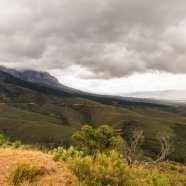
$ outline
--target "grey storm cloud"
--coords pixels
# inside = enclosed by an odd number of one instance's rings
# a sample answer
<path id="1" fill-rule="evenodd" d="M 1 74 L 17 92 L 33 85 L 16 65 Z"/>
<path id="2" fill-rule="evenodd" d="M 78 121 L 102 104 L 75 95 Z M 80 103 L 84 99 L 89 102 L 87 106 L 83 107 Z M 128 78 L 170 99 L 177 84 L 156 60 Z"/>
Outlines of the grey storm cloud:
<path id="1" fill-rule="evenodd" d="M 84 68 L 92 73 L 98 78 L 122 77 L 136 72 L 159 71 L 174 73 L 186 73 L 186 0 L 177 0 L 164 1 L 160 0 L 100 0 L 102 1 L 94 0 L 34 0 L 30 1 L 26 0 L 0 0 L 0 65 L 25 69 L 30 68 L 41 70 L 59 69 L 63 70 L 74 65 Z"/>

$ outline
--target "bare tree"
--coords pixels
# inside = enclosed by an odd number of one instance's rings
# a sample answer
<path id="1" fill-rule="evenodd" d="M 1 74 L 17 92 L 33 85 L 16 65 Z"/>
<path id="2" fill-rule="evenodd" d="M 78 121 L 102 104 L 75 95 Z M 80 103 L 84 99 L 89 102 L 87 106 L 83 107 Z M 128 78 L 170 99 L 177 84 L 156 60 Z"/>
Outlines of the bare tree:
<path id="1" fill-rule="evenodd" d="M 124 151 L 125 157 L 127 161 L 128 165 L 130 165 L 131 166 L 137 158 L 139 158 L 140 155 L 141 157 L 141 150 L 140 152 L 139 148 L 143 142 L 144 138 L 143 134 L 143 130 L 141 129 L 135 129 L 133 130 L 132 130 L 130 135 L 128 143 L 125 146 Z"/>
<path id="2" fill-rule="evenodd" d="M 166 159 L 169 154 L 173 151 L 173 146 L 171 142 L 171 139 L 169 134 L 165 132 L 160 132 L 157 136 L 157 140 L 159 141 L 160 145 L 160 152 L 157 158 L 157 161 L 162 161 Z"/>

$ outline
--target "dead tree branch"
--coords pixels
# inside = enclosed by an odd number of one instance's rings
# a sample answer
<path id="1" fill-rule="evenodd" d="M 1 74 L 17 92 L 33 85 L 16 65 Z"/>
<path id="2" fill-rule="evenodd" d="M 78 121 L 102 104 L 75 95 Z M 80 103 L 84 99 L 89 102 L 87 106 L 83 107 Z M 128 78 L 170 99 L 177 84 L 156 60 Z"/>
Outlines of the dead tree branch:
<path id="1" fill-rule="evenodd" d="M 131 166 L 138 157 L 140 156 L 141 152 L 139 152 L 139 148 L 143 142 L 144 138 L 143 134 L 143 130 L 139 129 L 135 129 L 131 132 L 131 136 L 129 137 L 129 141 L 126 145 L 124 151 L 125 156 L 128 164 Z"/>
<path id="2" fill-rule="evenodd" d="M 160 145 L 160 152 L 158 156 L 156 161 L 159 161 L 157 162 L 165 160 L 169 154 L 173 151 L 173 145 L 171 143 L 170 135 L 168 133 L 164 132 L 160 132 L 157 136 L 157 140 L 159 141 Z"/>

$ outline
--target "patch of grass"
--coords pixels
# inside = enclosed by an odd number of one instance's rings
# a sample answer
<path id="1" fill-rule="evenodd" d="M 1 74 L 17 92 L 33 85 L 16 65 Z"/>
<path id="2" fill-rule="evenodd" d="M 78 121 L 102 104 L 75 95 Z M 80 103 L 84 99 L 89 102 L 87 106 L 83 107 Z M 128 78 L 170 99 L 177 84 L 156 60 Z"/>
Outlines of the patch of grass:
<path id="1" fill-rule="evenodd" d="M 55 116 L 57 118 L 62 120 L 64 124 L 70 126 L 70 127 L 79 128 L 83 125 L 82 124 L 86 122 L 86 121 L 83 115 L 77 111 L 72 108 L 71 108 L 67 106 L 60 106 L 52 104 L 45 104 L 40 107 L 39 107 L 37 111 L 40 113 L 51 116 Z"/>
<path id="2" fill-rule="evenodd" d="M 40 174 L 34 177 L 30 184 L 28 180 L 23 181 L 19 184 L 17 185 L 28 185 L 36 186 L 63 185 L 74 186 L 75 181 L 75 177 L 71 174 L 67 167 L 66 163 L 62 162 L 63 161 L 57 162 L 53 161 L 51 155 L 42 152 L 35 149 L 33 150 L 26 150 L 18 149 L 6 148 L 4 149 L 0 148 L 0 186 L 4 186 L 6 185 L 8 186 L 13 185 L 12 179 L 13 174 L 20 164 L 25 163 L 32 167 L 35 166 L 38 170 L 39 168 L 39 173 L 43 171 L 44 169 L 44 174 Z"/>
<path id="3" fill-rule="evenodd" d="M 14 171 L 11 176 L 10 179 L 13 185 L 18 186 L 16 185 L 21 185 L 19 184 L 25 181 L 30 182 L 31 182 L 38 176 L 44 175 L 45 171 L 43 168 L 39 168 L 33 165 L 31 165 L 27 163 L 20 163 Z"/>
<path id="4" fill-rule="evenodd" d="M 69 127 L 52 124 L 45 126 L 44 126 L 41 124 L 33 124 L 32 126 L 30 125 L 25 125 L 19 128 L 19 129 L 17 132 L 17 137 L 19 137 L 24 143 L 28 143 L 29 145 L 30 141 L 32 144 L 39 143 L 59 143 L 64 143 L 65 141 L 69 141 L 71 140 L 71 136 L 75 130 L 73 128 Z"/>
<path id="5" fill-rule="evenodd" d="M 12 148 L 17 149 L 21 147 L 22 145 L 21 141 L 20 140 L 16 140 L 16 141 L 12 143 Z"/>
<path id="6" fill-rule="evenodd" d="M 29 111 L 26 109 L 20 109 L 18 104 L 16 107 L 4 104 L 0 104 L 0 112 L 1 110 L 0 117 L 2 119 L 7 119 L 11 120 L 15 122 L 24 121 L 38 122 L 47 124 L 48 123 L 53 123 L 61 125 L 62 124 L 61 120 L 55 117 L 49 116 L 44 115 L 36 112 Z"/>

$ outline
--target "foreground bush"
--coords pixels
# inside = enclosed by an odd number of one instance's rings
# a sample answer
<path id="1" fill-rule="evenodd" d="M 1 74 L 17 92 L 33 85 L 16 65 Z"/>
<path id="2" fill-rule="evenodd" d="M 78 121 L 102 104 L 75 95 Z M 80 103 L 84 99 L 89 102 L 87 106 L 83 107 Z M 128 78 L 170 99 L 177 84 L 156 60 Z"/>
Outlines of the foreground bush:
<path id="1" fill-rule="evenodd" d="M 108 154 L 103 153 L 101 154 L 97 154 L 95 158 L 95 159 L 91 156 L 87 156 L 83 158 L 78 158 L 72 159 L 68 161 L 70 167 L 73 172 L 78 178 L 80 183 L 82 183 L 86 185 L 95 185 L 102 186 L 113 185 L 117 186 L 122 185 L 128 186 L 126 185 L 135 185 L 133 186 L 143 185 L 144 180 L 140 178 L 138 179 L 135 169 L 129 167 L 119 155 L 117 152 L 113 151 Z"/>
<path id="2" fill-rule="evenodd" d="M 12 174 L 10 180 L 11 181 L 13 185 L 18 185 L 23 182 L 25 181 L 30 182 L 32 182 L 36 177 L 44 174 L 45 173 L 44 169 L 36 167 L 36 166 L 31 165 L 27 163 L 21 163 L 21 165 L 20 163 Z"/>
<path id="3" fill-rule="evenodd" d="M 170 186 L 171 184 L 170 185 L 170 180 L 165 176 L 159 173 L 157 169 L 156 168 L 148 175 L 147 179 L 147 183 L 149 186 L 153 185 L 151 186 Z"/>

